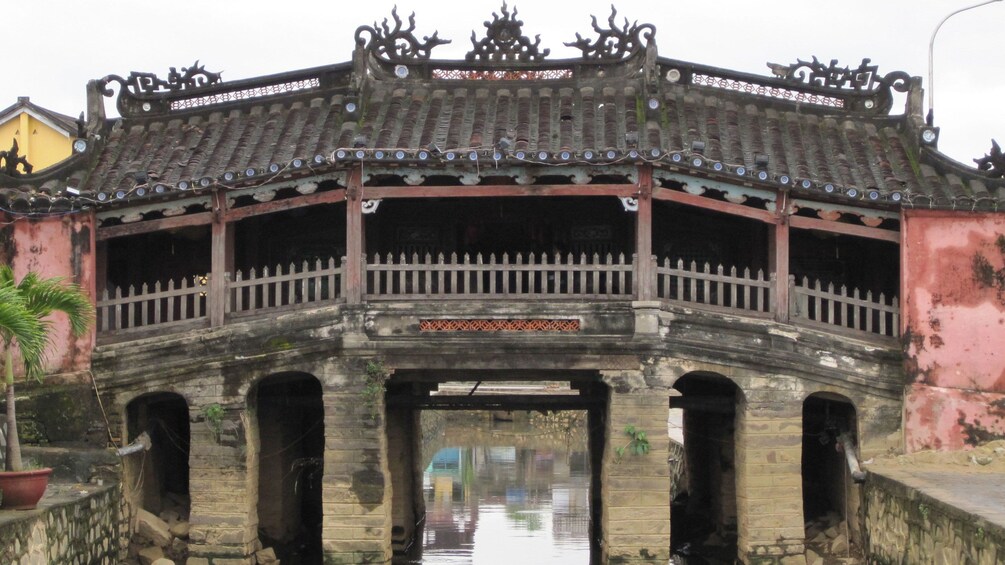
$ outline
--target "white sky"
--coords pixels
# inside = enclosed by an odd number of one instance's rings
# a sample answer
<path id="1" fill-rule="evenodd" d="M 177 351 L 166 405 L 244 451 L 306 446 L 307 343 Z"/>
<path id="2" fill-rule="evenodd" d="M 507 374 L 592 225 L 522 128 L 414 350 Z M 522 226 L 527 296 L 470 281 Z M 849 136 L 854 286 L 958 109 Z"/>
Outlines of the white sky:
<path id="1" fill-rule="evenodd" d="M 12 103 L 22 94 L 43 107 L 76 117 L 85 107 L 85 82 L 111 74 L 127 75 L 131 71 L 149 71 L 165 78 L 169 67 L 189 66 L 197 58 L 210 71 L 223 71 L 224 82 L 350 60 L 355 28 L 388 17 L 395 1 L 299 0 L 172 0 L 153 2 L 118 0 L 29 0 L 6 12 L 3 35 L 7 71 L 0 80 L 0 109 Z M 826 64 L 832 59 L 853 67 L 869 56 L 882 74 L 899 69 L 923 78 L 927 90 L 927 52 L 930 35 L 941 18 L 978 0 L 692 0 L 618 0 L 618 24 L 626 18 L 656 25 L 659 55 L 769 76 L 765 62 L 789 64 L 815 55 Z M 1005 29 L 1005 1 L 955 15 L 940 29 L 935 48 L 935 125 L 941 127 L 940 150 L 967 165 L 989 150 L 992 136 L 1005 143 L 1005 62 L 1000 38 Z M 397 0 L 402 17 L 415 11 L 418 38 L 436 31 L 454 43 L 433 49 L 433 58 L 461 58 L 471 47 L 471 30 L 484 37 L 483 23 L 502 5 L 494 0 L 443 1 Z M 605 22 L 610 12 L 610 0 L 545 1 L 515 2 L 526 36 L 541 35 L 541 46 L 551 48 L 550 58 L 575 57 L 579 52 L 561 44 L 574 40 L 576 31 L 591 39 L 590 14 Z"/>

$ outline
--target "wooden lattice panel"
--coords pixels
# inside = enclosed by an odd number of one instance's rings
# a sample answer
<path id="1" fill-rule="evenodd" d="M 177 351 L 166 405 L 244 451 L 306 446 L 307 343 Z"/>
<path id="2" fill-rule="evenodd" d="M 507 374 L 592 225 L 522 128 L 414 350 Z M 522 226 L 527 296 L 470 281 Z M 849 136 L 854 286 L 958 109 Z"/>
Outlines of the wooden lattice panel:
<path id="1" fill-rule="evenodd" d="M 580 328 L 580 321 L 575 319 L 424 319 L 420 321 L 419 330 L 425 332 L 499 332 L 503 331 L 518 332 L 578 332 Z"/>

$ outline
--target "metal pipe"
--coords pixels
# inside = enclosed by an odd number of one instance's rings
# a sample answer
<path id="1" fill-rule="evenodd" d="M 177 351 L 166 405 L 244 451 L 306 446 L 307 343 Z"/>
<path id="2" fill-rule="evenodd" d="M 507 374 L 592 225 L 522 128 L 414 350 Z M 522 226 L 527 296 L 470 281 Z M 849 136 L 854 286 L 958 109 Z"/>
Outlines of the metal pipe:
<path id="1" fill-rule="evenodd" d="M 854 452 L 855 446 L 849 432 L 843 432 L 837 437 L 837 442 L 841 447 L 844 452 L 849 470 L 854 482 L 860 484 L 864 482 L 867 476 L 866 472 L 862 471 L 857 457 Z"/>
<path id="2" fill-rule="evenodd" d="M 1003 0 L 986 0 L 986 1 L 966 7 L 958 9 L 945 16 L 937 25 L 932 34 L 929 45 L 928 60 L 928 80 L 929 98 L 928 105 L 929 113 L 933 115 L 934 101 L 934 63 L 933 58 L 935 37 L 944 23 L 953 16 L 960 13 L 989 4 L 1002 1 Z"/>
<path id="3" fill-rule="evenodd" d="M 117 455 L 121 457 L 142 451 L 149 451 L 152 445 L 151 439 L 147 432 L 143 432 L 131 443 L 128 445 L 120 448 L 116 450 Z"/>

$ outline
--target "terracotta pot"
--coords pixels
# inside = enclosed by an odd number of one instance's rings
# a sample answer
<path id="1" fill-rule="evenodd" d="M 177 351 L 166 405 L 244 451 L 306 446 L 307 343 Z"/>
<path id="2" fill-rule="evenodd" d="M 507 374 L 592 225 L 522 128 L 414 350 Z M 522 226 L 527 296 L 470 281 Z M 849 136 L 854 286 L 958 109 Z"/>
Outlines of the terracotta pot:
<path id="1" fill-rule="evenodd" d="M 34 509 L 46 491 L 49 476 L 52 472 L 52 468 L 46 468 L 35 470 L 16 472 L 0 472 L 0 493 L 2 493 L 2 502 L 0 508 L 4 509 L 23 510 Z"/>

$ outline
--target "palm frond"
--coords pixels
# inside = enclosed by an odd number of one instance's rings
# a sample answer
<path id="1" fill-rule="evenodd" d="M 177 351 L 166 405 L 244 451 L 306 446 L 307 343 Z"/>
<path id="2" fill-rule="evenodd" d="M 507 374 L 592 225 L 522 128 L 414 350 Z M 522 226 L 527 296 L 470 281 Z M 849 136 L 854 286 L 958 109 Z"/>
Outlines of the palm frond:
<path id="1" fill-rule="evenodd" d="M 5 348 L 10 348 L 16 344 L 19 350 L 22 361 L 29 376 L 36 378 L 40 375 L 44 358 L 45 348 L 48 343 L 46 327 L 41 320 L 30 312 L 24 299 L 15 287 L 0 285 L 0 336 L 3 340 Z"/>
<path id="2" fill-rule="evenodd" d="M 85 293 L 76 284 L 65 284 L 62 278 L 42 278 L 36 273 L 30 272 L 18 283 L 10 265 L 0 265 L 0 333 L 7 347 L 17 342 L 27 377 L 39 379 L 43 376 L 43 363 L 46 349 L 51 339 L 51 322 L 47 317 L 52 313 L 58 311 L 66 314 L 72 331 L 76 336 L 85 333 L 94 317 L 94 309 Z"/>

